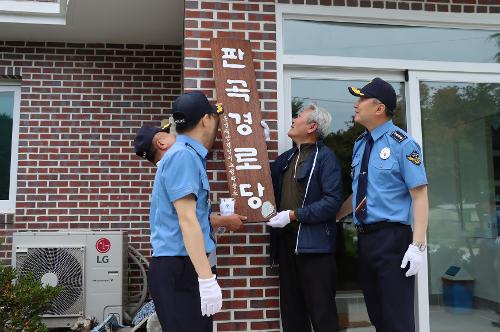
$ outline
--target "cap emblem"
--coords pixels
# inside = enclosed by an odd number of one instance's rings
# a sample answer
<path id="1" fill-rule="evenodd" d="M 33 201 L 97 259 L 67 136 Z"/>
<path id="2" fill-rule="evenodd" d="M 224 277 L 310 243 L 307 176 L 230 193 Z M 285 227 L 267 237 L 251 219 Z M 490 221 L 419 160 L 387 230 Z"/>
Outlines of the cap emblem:
<path id="1" fill-rule="evenodd" d="M 357 94 L 361 96 L 364 96 L 364 92 L 363 94 L 359 89 L 355 87 L 351 87 L 352 91 Z"/>
<path id="2" fill-rule="evenodd" d="M 169 128 L 171 124 L 168 122 L 167 122 L 160 128 L 163 130 L 165 130 Z"/>
<path id="3" fill-rule="evenodd" d="M 223 112 L 223 107 L 221 103 L 217 103 L 216 106 L 216 113 L 218 114 L 222 114 Z"/>

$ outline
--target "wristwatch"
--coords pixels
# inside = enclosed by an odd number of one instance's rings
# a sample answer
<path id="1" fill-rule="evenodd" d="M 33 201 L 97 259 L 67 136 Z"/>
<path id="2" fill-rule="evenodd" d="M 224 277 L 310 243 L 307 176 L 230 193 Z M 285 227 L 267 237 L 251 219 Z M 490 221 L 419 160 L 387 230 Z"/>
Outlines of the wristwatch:
<path id="1" fill-rule="evenodd" d="M 412 245 L 416 246 L 419 250 L 420 252 L 424 252 L 426 249 L 427 245 L 424 243 L 419 242 L 415 241 L 411 243 L 413 244 Z"/>

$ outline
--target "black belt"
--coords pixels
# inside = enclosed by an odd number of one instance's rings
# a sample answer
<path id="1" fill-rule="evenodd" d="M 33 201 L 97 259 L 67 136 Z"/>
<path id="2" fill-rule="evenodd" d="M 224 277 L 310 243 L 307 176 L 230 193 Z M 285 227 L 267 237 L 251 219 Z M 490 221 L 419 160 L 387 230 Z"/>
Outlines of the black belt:
<path id="1" fill-rule="evenodd" d="M 381 229 L 391 227 L 410 227 L 410 225 L 403 224 L 399 222 L 395 222 L 379 221 L 381 222 L 377 222 L 368 224 L 356 224 L 355 226 L 358 234 L 365 234 L 372 233 Z"/>

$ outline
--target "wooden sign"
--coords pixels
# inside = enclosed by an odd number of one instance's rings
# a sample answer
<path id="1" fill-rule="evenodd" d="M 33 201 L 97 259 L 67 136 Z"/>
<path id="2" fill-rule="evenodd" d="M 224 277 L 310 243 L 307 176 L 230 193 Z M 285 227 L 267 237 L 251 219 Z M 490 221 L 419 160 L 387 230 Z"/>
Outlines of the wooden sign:
<path id="1" fill-rule="evenodd" d="M 235 200 L 235 213 L 247 216 L 249 222 L 266 221 L 276 213 L 273 188 L 266 145 L 261 124 L 261 113 L 250 43 L 246 40 L 218 38 L 211 40 L 211 46 L 218 103 L 222 103 L 224 112 L 220 119 L 220 128 L 222 132 L 227 179 L 230 194 Z"/>

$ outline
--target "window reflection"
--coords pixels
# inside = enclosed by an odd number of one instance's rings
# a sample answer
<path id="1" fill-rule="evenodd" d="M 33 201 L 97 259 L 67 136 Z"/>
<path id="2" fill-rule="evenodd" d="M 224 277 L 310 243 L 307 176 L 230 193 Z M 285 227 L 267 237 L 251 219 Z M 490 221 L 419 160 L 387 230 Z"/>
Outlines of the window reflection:
<path id="1" fill-rule="evenodd" d="M 367 24 L 294 20 L 284 20 L 284 53 L 289 54 L 300 54 L 392 59 L 466 62 L 489 63 L 500 62 L 500 32 L 485 30 L 425 27 L 417 27 L 397 25 Z"/>
<path id="2" fill-rule="evenodd" d="M 14 92 L 0 92 L 0 200 L 9 200 L 10 176 L 10 169 L 11 159 L 13 118 L 14 96 Z"/>
<path id="3" fill-rule="evenodd" d="M 424 149 L 429 186 L 430 213 L 429 218 L 429 274 L 431 317 L 430 322 L 433 331 L 443 331 L 441 324 L 432 324 L 462 313 L 474 313 L 463 324 L 453 324 L 457 331 L 470 331 L 473 324 L 487 331 L 495 331 L 494 323 L 499 319 L 497 312 L 500 307 L 500 247 L 499 243 L 500 217 L 500 164 L 500 84 L 421 82 L 420 88 Z M 461 323 L 461 316 L 457 316 Z"/>

